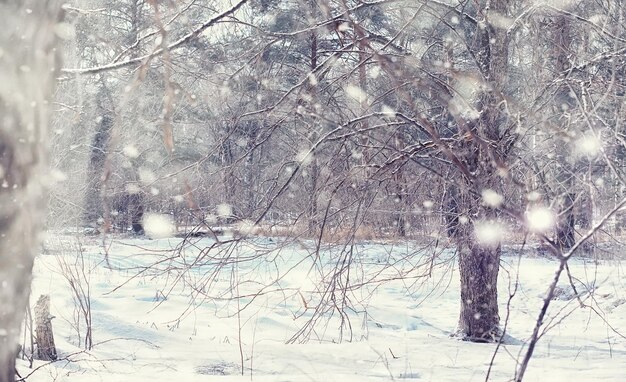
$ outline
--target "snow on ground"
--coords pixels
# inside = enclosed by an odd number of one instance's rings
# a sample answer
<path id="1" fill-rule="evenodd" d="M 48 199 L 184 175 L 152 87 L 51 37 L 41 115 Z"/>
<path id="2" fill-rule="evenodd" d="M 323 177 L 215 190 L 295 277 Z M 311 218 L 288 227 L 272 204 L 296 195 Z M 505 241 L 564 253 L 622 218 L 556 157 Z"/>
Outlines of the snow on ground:
<path id="1" fill-rule="evenodd" d="M 351 248 L 327 247 L 312 255 L 313 242 L 282 244 L 280 240 L 260 239 L 219 252 L 206 250 L 216 243 L 208 238 L 194 239 L 192 245 L 182 249 L 182 239 L 151 240 L 136 238 L 105 240 L 94 238 L 75 238 L 54 233 L 47 238 L 44 252 L 36 261 L 32 302 L 41 294 L 50 294 L 55 338 L 61 361 L 49 364 L 35 360 L 35 370 L 28 381 L 263 381 L 484 381 L 496 345 L 463 342 L 451 337 L 457 322 L 459 306 L 459 283 L 452 252 L 445 252 L 432 261 L 429 253 L 415 248 L 368 243 Z M 617 333 L 626 333 L 626 282 L 620 262 L 610 261 L 597 262 L 579 259 L 569 262 L 579 292 L 584 291 L 583 300 L 594 307 L 581 309 L 565 279 L 561 284 L 547 320 L 551 329 L 541 338 L 526 376 L 526 381 L 623 381 L 626 367 L 626 339 Z M 506 319 L 508 297 L 519 270 L 519 286 L 511 303 L 507 332 L 511 337 L 496 356 L 490 380 L 505 381 L 513 377 L 517 359 L 521 359 L 546 290 L 558 264 L 548 258 L 507 256 L 503 260 L 499 286 L 502 323 Z M 76 323 L 77 312 L 69 284 L 60 273 L 62 264 L 74 264 L 82 251 L 89 283 L 94 348 L 85 352 L 78 342 Z M 330 301 L 342 306 L 342 294 L 319 286 L 319 280 L 327 277 L 344 259 L 353 259 L 350 282 L 369 281 L 364 287 L 349 291 L 346 297 L 356 309 L 344 309 L 343 321 L 337 310 L 329 310 L 318 319 L 314 330 L 302 332 L 310 341 L 290 340 L 315 317 L 315 302 Z M 27 361 L 17 363 L 22 377 L 32 372 Z M 334 287 L 340 288 L 345 279 L 340 277 Z M 78 329 L 83 337 L 85 329 L 81 322 Z"/>

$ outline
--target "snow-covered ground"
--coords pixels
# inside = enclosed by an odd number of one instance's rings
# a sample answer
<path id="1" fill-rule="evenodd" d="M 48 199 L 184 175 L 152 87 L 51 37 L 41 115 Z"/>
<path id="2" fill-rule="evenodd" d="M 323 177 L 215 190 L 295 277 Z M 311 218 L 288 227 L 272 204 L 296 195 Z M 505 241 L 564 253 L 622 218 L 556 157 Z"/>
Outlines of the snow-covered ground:
<path id="1" fill-rule="evenodd" d="M 377 381 L 400 380 L 435 381 L 484 381 L 496 345 L 463 342 L 449 335 L 455 331 L 459 307 L 459 280 L 452 252 L 445 251 L 433 260 L 429 252 L 406 246 L 365 243 L 352 248 L 324 247 L 315 253 L 315 243 L 260 239 L 216 252 L 212 239 L 198 238 L 182 250 L 181 239 L 152 240 L 136 238 L 115 239 L 83 238 L 79 240 L 57 233 L 46 238 L 46 251 L 36 261 L 32 303 L 41 294 L 50 294 L 55 338 L 60 360 L 50 364 L 35 360 L 34 373 L 22 359 L 18 363 L 20 374 L 30 381 L 250 381 Z M 618 333 L 626 333 L 626 282 L 620 262 L 573 259 L 569 266 L 583 301 L 594 308 L 581 308 L 565 277 L 546 321 L 549 331 L 542 336 L 526 376 L 526 381 L 623 381 L 626 368 L 626 339 Z M 521 358 L 557 263 L 544 257 L 519 257 L 508 254 L 503 260 L 499 286 L 502 324 L 507 317 L 507 302 L 519 274 L 519 285 L 511 302 L 506 331 L 512 337 L 498 349 L 489 380 L 504 381 L 513 379 L 517 360 Z M 68 281 L 60 273 L 61 266 L 73 267 L 82 252 L 90 294 L 94 348 L 85 352 L 78 342 L 76 326 L 77 312 Z M 338 274 L 344 261 L 352 260 L 353 267 L 330 282 L 330 275 Z M 321 300 L 328 309 L 316 316 L 316 306 Z M 364 286 L 341 293 L 345 285 Z M 81 322 L 80 331 L 82 337 L 86 329 Z M 331 309 L 332 304 L 344 309 Z"/>

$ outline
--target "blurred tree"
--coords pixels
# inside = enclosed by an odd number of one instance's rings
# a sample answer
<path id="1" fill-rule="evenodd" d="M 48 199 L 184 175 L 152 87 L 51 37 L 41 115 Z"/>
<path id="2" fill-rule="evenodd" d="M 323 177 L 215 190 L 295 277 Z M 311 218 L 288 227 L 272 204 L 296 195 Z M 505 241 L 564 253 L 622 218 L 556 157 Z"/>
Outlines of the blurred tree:
<path id="1" fill-rule="evenodd" d="M 44 186 L 51 179 L 46 179 L 48 111 L 52 98 L 53 85 L 61 63 L 56 49 L 58 37 L 68 37 L 66 24 L 60 23 L 62 13 L 59 2 L 53 1 L 43 1 L 4 2 L 0 3 L 3 26 L 0 37 L 0 101 L 0 278 L 3 287 L 0 296 L 0 382 L 15 382 L 15 360 L 17 353 L 17 341 L 30 291 L 31 275 L 34 257 L 39 248 L 39 232 L 43 218 Z"/>

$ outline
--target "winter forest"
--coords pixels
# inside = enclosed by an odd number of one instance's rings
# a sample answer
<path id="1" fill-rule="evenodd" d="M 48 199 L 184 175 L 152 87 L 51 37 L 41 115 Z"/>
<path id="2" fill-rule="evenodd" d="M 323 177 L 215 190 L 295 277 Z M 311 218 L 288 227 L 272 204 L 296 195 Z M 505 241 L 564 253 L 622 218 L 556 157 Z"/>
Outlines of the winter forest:
<path id="1" fill-rule="evenodd" d="M 283 0 L 0 0 L 0 382 L 101 381 L 485 381 L 624 381 L 626 366 L 626 277 L 622 268 L 626 241 L 626 5 L 620 0 Z"/>

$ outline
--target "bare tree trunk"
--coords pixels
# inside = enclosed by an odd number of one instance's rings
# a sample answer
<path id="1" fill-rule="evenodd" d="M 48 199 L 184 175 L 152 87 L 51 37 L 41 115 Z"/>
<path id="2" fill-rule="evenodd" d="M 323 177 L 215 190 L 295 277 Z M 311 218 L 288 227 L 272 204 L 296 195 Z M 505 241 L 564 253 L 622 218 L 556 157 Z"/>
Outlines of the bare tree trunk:
<path id="1" fill-rule="evenodd" d="M 51 322 L 50 307 L 50 295 L 41 295 L 37 302 L 35 309 L 36 337 L 37 349 L 36 358 L 40 360 L 49 361 L 57 360 L 57 353 L 55 345 Z"/>
<path id="2" fill-rule="evenodd" d="M 558 158 L 561 168 L 557 177 L 558 185 L 563 191 L 558 200 L 559 216 L 556 232 L 556 243 L 565 252 L 575 244 L 575 225 L 576 221 L 574 204 L 577 198 L 577 190 L 575 190 L 575 178 L 573 174 L 576 170 L 576 164 L 569 161 L 565 150 L 558 150 Z M 554 43 L 554 63 L 556 72 L 563 72 L 570 68 L 571 62 L 570 56 L 571 50 L 571 25 L 565 16 L 558 16 L 553 25 Z M 555 109 L 561 117 L 558 123 L 565 129 L 571 129 L 569 118 L 565 116 L 562 107 L 566 106 L 565 112 L 570 113 L 576 106 L 576 99 L 569 94 L 573 91 L 567 84 L 562 84 L 559 88 L 556 97 Z"/>
<path id="3" fill-rule="evenodd" d="M 48 118 L 47 111 L 56 72 L 51 69 L 56 69 L 60 63 L 55 53 L 55 21 L 61 17 L 59 4 L 54 1 L 0 1 L 0 14 L 3 26 L 0 32 L 0 50 L 2 54 L 0 62 L 0 151 L 0 276 L 3 286 L 0 296 L 0 382 L 13 382 L 15 378 L 15 361 L 20 328 L 28 300 L 33 262 L 38 245 L 38 235 L 43 217 L 43 185 L 38 181 L 45 175 L 42 170 L 46 163 L 46 154 L 43 148 L 47 141 L 46 133 Z"/>
<path id="4" fill-rule="evenodd" d="M 321 225 L 320 219 L 318 215 L 319 211 L 319 187 L 320 169 L 318 157 L 314 157 L 309 165 L 307 170 L 309 179 L 308 184 L 304 186 L 309 195 L 309 205 L 307 209 L 307 218 L 308 230 L 310 235 L 316 235 Z M 310 35 L 310 47 L 309 68 L 310 72 L 314 75 L 318 65 L 318 36 L 317 31 L 313 30 Z M 318 102 L 317 80 L 314 82 L 309 81 L 306 88 L 306 92 L 310 97 L 310 103 L 312 110 L 315 110 L 315 103 Z M 311 2 L 308 4 L 311 17 L 318 16 L 315 2 Z M 320 124 L 316 119 L 313 119 L 312 131 L 317 132 Z M 315 135 L 314 139 L 319 138 Z"/>
<path id="5" fill-rule="evenodd" d="M 456 217 L 448 220 L 448 232 L 454 239 L 457 245 L 461 286 L 461 306 L 458 329 L 460 334 L 464 339 L 475 342 L 491 342 L 499 340 L 500 335 L 497 287 L 501 249 L 500 244 L 488 245 L 477 242 L 474 230 L 474 222 L 459 224 L 459 216 L 466 218 L 470 216 L 478 216 L 482 219 L 487 219 L 496 213 L 481 206 L 479 201 L 469 192 L 453 187 L 450 191 L 448 206 L 451 208 L 450 215 Z"/>
<path id="6" fill-rule="evenodd" d="M 88 176 L 88 183 L 84 201 L 85 211 L 83 216 L 85 225 L 95 227 L 99 225 L 98 220 L 104 216 L 104 192 L 103 188 L 104 184 L 105 165 L 110 142 L 113 124 L 113 117 L 104 105 L 106 96 L 104 88 L 97 95 L 98 110 L 100 119 L 91 145 L 91 151 L 89 164 L 87 172 Z"/>
<path id="7" fill-rule="evenodd" d="M 459 324 L 459 329 L 468 340 L 476 342 L 492 342 L 500 339 L 497 291 L 496 287 L 498 275 L 500 254 L 501 250 L 499 246 L 493 248 L 474 245 L 472 247 L 459 247 L 459 265 L 461 276 L 461 300 L 462 300 Z"/>
<path id="8" fill-rule="evenodd" d="M 406 196 L 404 173 L 404 166 L 400 166 L 393 170 L 394 196 L 394 202 L 392 215 L 398 237 L 404 238 L 407 234 L 407 229 L 406 212 L 408 208 Z M 394 147 L 399 153 L 403 148 L 402 139 L 400 131 L 396 131 L 394 139 Z"/>
<path id="9" fill-rule="evenodd" d="M 129 194 L 128 199 L 128 213 L 130 214 L 131 224 L 132 229 L 135 234 L 143 235 L 144 233 L 143 223 L 144 207 L 144 199 L 143 194 L 140 193 L 136 194 Z"/>
<path id="10" fill-rule="evenodd" d="M 559 220 L 557 225 L 556 236 L 556 244 L 565 252 L 574 245 L 576 241 L 575 232 L 575 211 L 574 206 L 576 195 L 575 193 L 566 192 L 565 194 L 561 196 L 558 204 L 560 212 Z"/>
<path id="11" fill-rule="evenodd" d="M 144 235 L 143 216 L 146 209 L 146 199 L 143 193 L 138 193 L 136 194 L 129 194 L 129 200 L 128 211 L 130 215 L 131 225 L 134 234 Z M 139 34 L 141 19 L 141 7 L 143 6 L 143 2 L 138 0 L 132 0 L 130 4 L 131 28 L 129 35 L 129 37 L 134 43 L 139 40 Z M 131 50 L 131 57 L 136 58 L 140 53 L 136 47 Z M 131 168 L 133 171 L 135 179 L 139 178 L 135 164 Z M 168 82 L 169 78 L 166 74 L 164 79 Z M 155 11 L 158 13 L 155 2 L 154 7 Z M 167 121 L 167 116 L 163 118 Z M 168 89 L 169 85 L 165 87 Z"/>
<path id="12" fill-rule="evenodd" d="M 497 151 L 484 142 L 498 142 L 502 139 L 501 134 L 507 123 L 507 116 L 499 106 L 501 100 L 498 95 L 505 84 L 507 76 L 509 38 L 503 30 L 490 24 L 489 16 L 493 10 L 495 15 L 507 15 L 509 10 L 509 0 L 502 0 L 497 2 L 480 2 L 478 13 L 483 19 L 476 30 L 474 46 L 477 67 L 484 81 L 492 90 L 481 93 L 475 109 L 481 114 L 475 121 L 466 121 L 455 116 L 462 129 L 472 138 L 461 144 L 466 173 L 475 175 L 460 181 L 459 188 L 453 187 L 449 206 L 455 208 L 453 221 L 462 217 L 467 220 L 467 224 L 460 224 L 458 219 L 455 227 L 448 226 L 448 230 L 453 236 L 458 248 L 461 289 L 461 308 L 459 320 L 459 332 L 467 340 L 479 342 L 498 341 L 500 337 L 497 286 L 501 248 L 498 243 L 485 244 L 477 241 L 475 231 L 475 223 L 496 218 L 496 211 L 482 204 L 480 193 L 483 189 L 495 189 L 498 181 L 498 163 L 504 163 L 507 152 Z"/>

